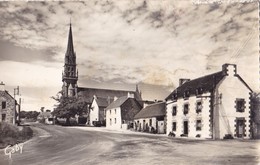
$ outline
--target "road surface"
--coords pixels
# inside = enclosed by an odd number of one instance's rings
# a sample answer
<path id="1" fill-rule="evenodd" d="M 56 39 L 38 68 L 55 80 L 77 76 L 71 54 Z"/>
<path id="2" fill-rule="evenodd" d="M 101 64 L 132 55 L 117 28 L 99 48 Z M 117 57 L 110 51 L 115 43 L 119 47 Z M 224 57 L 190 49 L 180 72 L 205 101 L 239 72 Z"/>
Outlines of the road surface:
<path id="1" fill-rule="evenodd" d="M 260 164 L 260 141 L 252 140 L 234 140 L 222 141 L 200 140 L 177 139 L 170 137 L 141 134 L 117 133 L 107 131 L 105 132 L 100 131 L 102 128 L 91 129 L 86 127 L 77 128 L 52 125 L 33 124 L 31 126 L 35 132 L 35 136 L 24 144 L 22 154 L 18 151 L 13 154 L 11 159 L 4 154 L 4 150 L 0 150 L 0 165 L 93 165 L 97 164 L 112 165 L 130 165 L 150 164 L 148 165 L 174 164 L 178 165 L 183 164 L 191 165 L 193 164 L 204 165 L 213 164 L 234 164 L 249 165 Z"/>

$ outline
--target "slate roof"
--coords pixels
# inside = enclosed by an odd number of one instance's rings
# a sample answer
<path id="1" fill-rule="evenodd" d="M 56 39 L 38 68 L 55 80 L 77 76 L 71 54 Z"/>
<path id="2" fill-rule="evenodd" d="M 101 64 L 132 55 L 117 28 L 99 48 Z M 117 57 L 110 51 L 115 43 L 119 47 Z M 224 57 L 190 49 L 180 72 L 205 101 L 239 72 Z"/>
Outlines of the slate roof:
<path id="1" fill-rule="evenodd" d="M 119 107 L 129 98 L 126 96 L 122 96 L 124 97 L 121 97 L 116 100 L 109 105 L 106 109 L 111 109 Z"/>
<path id="2" fill-rule="evenodd" d="M 18 105 L 19 105 L 12 95 L 7 91 L 5 89 L 4 91 L 0 91 L 0 96 L 2 96 L 7 95 L 10 99 L 15 100 L 15 104 Z"/>
<path id="3" fill-rule="evenodd" d="M 158 102 L 160 103 L 156 103 L 149 105 L 141 110 L 140 112 L 135 115 L 134 119 L 146 118 L 155 117 L 165 116 L 166 114 L 166 103 L 164 102 Z"/>
<path id="4" fill-rule="evenodd" d="M 136 99 L 139 94 L 137 93 L 139 92 L 131 91 L 118 90 L 106 89 L 88 88 L 87 88 L 79 87 L 77 93 L 78 91 L 78 97 L 83 96 L 86 102 L 90 104 L 94 95 L 98 97 L 106 98 L 110 98 L 109 97 L 113 99 L 115 96 L 119 98 L 119 97 L 126 96 L 127 96 L 128 93 L 134 94 L 134 96 Z"/>
<path id="5" fill-rule="evenodd" d="M 227 73 L 224 67 L 230 64 L 224 64 L 223 67 L 222 71 L 211 74 L 188 81 L 181 85 L 172 92 L 166 99 L 166 100 L 174 98 L 173 97 L 173 95 L 177 93 L 177 98 L 179 98 L 183 97 L 185 92 L 187 91 L 189 92 L 189 96 L 196 95 L 198 89 L 201 89 L 203 94 L 204 93 L 213 91 L 218 83 L 226 76 L 227 76 Z M 252 93 L 252 90 L 241 77 L 237 74 L 233 75 L 238 78 Z"/>
<path id="6" fill-rule="evenodd" d="M 224 72 L 220 71 L 221 72 L 218 72 L 208 75 L 186 82 L 180 86 L 175 89 L 166 99 L 166 100 L 171 99 L 174 93 L 177 93 L 177 97 L 179 98 L 184 96 L 184 92 L 189 91 L 189 95 L 192 96 L 192 95 L 196 95 L 196 91 L 200 88 L 201 89 L 203 93 L 212 91 L 220 81 L 224 78 L 226 74 Z"/>

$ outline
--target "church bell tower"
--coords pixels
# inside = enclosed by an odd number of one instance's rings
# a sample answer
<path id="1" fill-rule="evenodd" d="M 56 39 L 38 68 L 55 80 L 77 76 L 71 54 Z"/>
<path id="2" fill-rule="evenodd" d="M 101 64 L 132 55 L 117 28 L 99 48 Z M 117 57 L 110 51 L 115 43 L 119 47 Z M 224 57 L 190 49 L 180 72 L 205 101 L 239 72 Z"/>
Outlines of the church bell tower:
<path id="1" fill-rule="evenodd" d="M 77 95 L 77 87 L 78 75 L 78 71 L 76 67 L 76 54 L 74 51 L 73 43 L 72 30 L 71 24 L 70 22 L 68 41 L 67 50 L 65 56 L 65 60 L 64 69 L 62 73 L 62 80 L 63 84 L 62 91 L 62 95 L 65 97 L 72 97 Z"/>

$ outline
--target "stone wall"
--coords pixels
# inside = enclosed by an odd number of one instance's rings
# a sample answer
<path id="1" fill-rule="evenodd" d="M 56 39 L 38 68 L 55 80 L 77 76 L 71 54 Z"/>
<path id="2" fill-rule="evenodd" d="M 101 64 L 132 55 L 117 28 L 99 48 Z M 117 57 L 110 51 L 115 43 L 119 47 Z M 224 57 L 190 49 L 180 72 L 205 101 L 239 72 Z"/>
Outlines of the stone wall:
<path id="1" fill-rule="evenodd" d="M 16 112 L 15 101 L 10 94 L 7 93 L 9 92 L 4 91 L 0 91 L 0 122 L 4 121 L 5 122 L 12 123 L 10 124 L 15 124 Z M 6 104 L 5 106 L 4 108 L 4 104 Z M 5 119 L 3 118 L 5 115 Z"/>

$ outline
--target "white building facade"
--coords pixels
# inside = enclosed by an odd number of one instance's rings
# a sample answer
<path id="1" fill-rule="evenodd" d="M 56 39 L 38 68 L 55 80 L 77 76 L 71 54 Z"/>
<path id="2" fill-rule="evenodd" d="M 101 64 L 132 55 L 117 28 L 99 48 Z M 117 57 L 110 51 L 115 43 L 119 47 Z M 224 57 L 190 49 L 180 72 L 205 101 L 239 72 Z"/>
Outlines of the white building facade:
<path id="1" fill-rule="evenodd" d="M 252 91 L 248 85 L 245 82 L 237 73 L 236 65 L 232 64 L 224 64 L 222 67 L 222 71 L 209 75 L 192 80 L 186 80 L 184 79 L 180 80 L 180 86 L 176 89 L 166 98 L 167 134 L 171 132 L 175 134 L 177 138 L 183 136 L 190 137 L 220 139 L 229 137 L 238 138 L 250 138 L 250 99 Z"/>
<path id="2" fill-rule="evenodd" d="M 90 107 L 89 114 L 89 125 L 93 126 L 93 121 L 99 121 L 99 107 L 96 100 L 96 97 L 94 96 L 93 100 Z"/>
<path id="3" fill-rule="evenodd" d="M 105 109 L 106 113 L 106 128 L 115 130 L 124 129 L 124 130 L 129 129 L 134 127 L 134 116 L 142 109 L 142 105 L 134 98 L 132 96 L 128 95 L 128 96 L 121 97 L 119 98 L 113 102 Z"/>
<path id="4" fill-rule="evenodd" d="M 121 108 L 120 107 L 116 107 L 111 109 L 106 110 L 107 122 L 106 127 L 110 129 L 117 129 L 117 130 L 122 128 Z"/>

